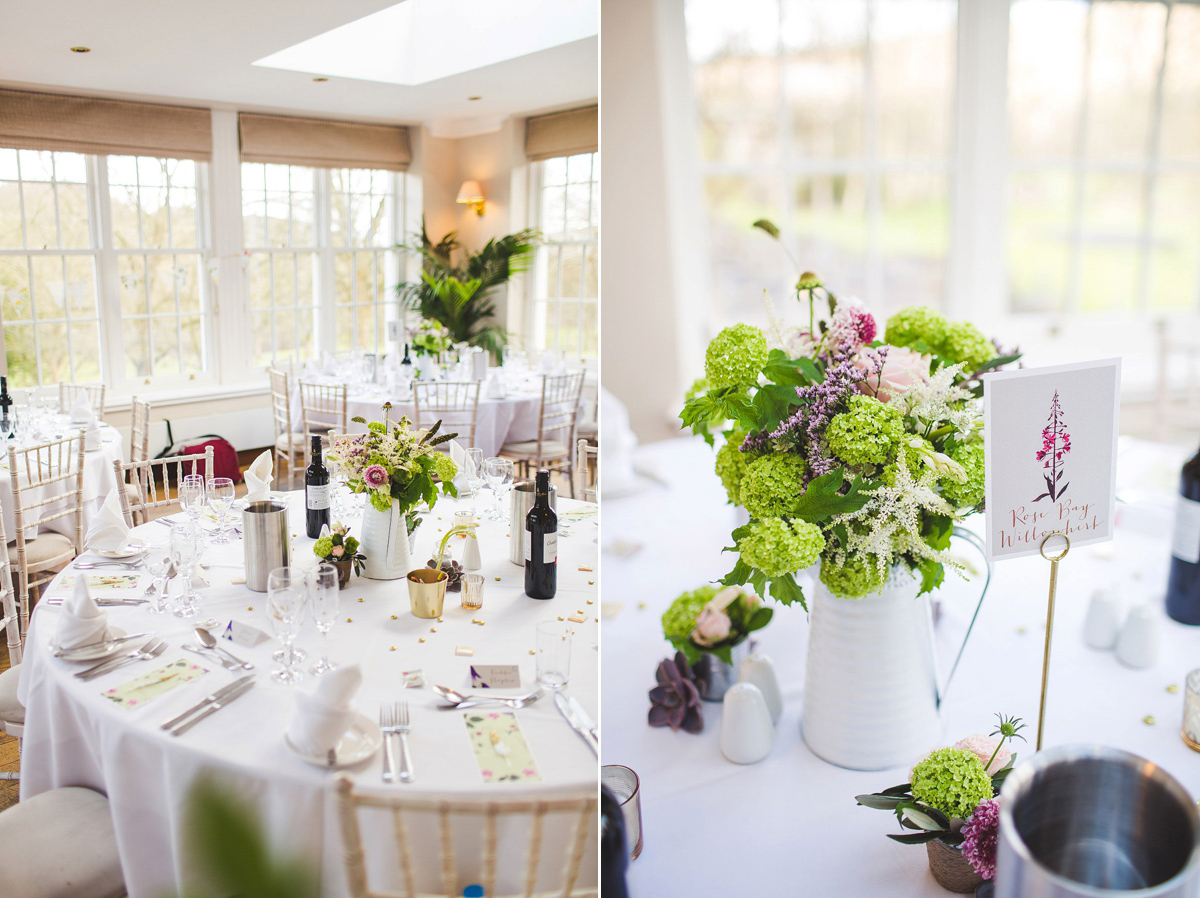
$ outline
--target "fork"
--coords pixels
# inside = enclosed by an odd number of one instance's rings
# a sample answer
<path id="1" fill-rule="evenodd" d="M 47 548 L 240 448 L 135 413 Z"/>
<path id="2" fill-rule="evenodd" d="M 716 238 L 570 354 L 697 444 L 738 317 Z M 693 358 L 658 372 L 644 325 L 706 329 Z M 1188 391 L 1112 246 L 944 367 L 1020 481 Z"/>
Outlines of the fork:
<path id="1" fill-rule="evenodd" d="M 162 654 L 167 649 L 167 643 L 158 637 L 146 643 L 141 649 L 102 663 L 86 670 L 75 674 L 75 677 L 86 681 L 105 674 L 134 661 L 149 660 Z"/>
<path id="2" fill-rule="evenodd" d="M 129 570 L 133 570 L 141 567 L 141 562 L 101 561 L 95 562 L 77 562 L 72 565 L 73 569 L 80 570 L 89 570 L 101 567 L 114 567 Z"/>
<path id="3" fill-rule="evenodd" d="M 396 723 L 395 705 L 382 705 L 379 714 L 380 729 L 384 735 L 383 739 L 384 757 L 383 778 L 385 782 L 392 783 L 396 782 L 394 752 L 391 742 L 391 736 L 399 732 L 395 729 Z"/>
<path id="4" fill-rule="evenodd" d="M 383 777 L 386 782 L 395 782 L 397 778 L 393 771 L 394 762 L 389 747 L 388 737 L 395 735 L 400 736 L 401 750 L 399 781 L 409 783 L 413 781 L 412 765 L 407 740 L 407 736 L 410 730 L 408 702 L 395 702 L 382 708 L 380 713 L 381 729 L 384 734 L 385 750 L 385 764 Z"/>

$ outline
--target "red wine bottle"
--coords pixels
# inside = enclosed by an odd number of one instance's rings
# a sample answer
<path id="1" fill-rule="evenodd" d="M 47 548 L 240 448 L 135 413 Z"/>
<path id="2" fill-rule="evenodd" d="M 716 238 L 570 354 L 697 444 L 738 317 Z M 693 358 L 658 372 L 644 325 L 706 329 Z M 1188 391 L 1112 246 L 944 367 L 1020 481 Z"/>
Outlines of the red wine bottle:
<path id="1" fill-rule="evenodd" d="M 1200 625 L 1200 450 L 1182 468 L 1180 488 L 1174 526 L 1166 601 L 1167 614 L 1173 619 L 1184 624 Z"/>
<path id="2" fill-rule="evenodd" d="M 535 501 L 525 519 L 524 552 L 525 592 L 529 597 L 537 599 L 551 599 L 556 595 L 557 555 L 557 517 L 549 503 L 549 470 L 538 470 L 535 480 Z"/>
<path id="3" fill-rule="evenodd" d="M 321 437 L 317 435 L 312 436 L 311 462 L 305 471 L 306 535 L 310 538 L 318 538 L 323 527 L 331 524 L 329 473 L 322 460 L 322 450 Z"/>
<path id="4" fill-rule="evenodd" d="M 11 425 L 10 412 L 13 401 L 8 391 L 6 376 L 0 376 L 0 422 L 3 422 L 4 428 L 10 431 L 10 438 L 12 429 Z"/>

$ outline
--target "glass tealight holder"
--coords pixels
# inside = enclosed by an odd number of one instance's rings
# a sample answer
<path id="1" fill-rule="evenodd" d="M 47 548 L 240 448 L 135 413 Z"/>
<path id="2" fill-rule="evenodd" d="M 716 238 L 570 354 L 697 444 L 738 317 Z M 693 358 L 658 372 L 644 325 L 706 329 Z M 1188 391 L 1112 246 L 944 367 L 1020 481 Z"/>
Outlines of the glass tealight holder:
<path id="1" fill-rule="evenodd" d="M 1200 752 L 1200 669 L 1190 671 L 1186 678 L 1182 733 L 1183 742 L 1195 751 Z"/>
<path id="2" fill-rule="evenodd" d="M 461 578 L 462 587 L 461 596 L 461 607 L 467 610 L 475 611 L 482 608 L 483 600 L 484 577 L 479 574 L 464 574 Z"/>

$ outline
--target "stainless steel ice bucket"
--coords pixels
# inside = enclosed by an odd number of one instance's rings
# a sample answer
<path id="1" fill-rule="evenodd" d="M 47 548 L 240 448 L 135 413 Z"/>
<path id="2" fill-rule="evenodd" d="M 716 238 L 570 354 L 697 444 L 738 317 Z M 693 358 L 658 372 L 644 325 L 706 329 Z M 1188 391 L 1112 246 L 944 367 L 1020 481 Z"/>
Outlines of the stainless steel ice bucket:
<path id="1" fill-rule="evenodd" d="M 267 500 L 250 503 L 244 511 L 243 523 L 246 581 L 248 588 L 258 592 L 266 592 L 268 575 L 275 568 L 288 567 L 290 562 L 290 536 L 286 503 L 274 500 Z"/>
<path id="2" fill-rule="evenodd" d="M 1058 747 L 1040 753 L 1014 770 L 1002 788 L 995 898 L 1065 898 L 1127 895 L 1148 898 L 1195 898 L 1200 887 L 1200 825 L 1195 804 L 1180 784 L 1155 764 L 1127 752 L 1102 746 L 1080 745 Z"/>
<path id="3" fill-rule="evenodd" d="M 509 530 L 510 538 L 510 562 L 524 567 L 524 547 L 525 519 L 535 500 L 535 482 L 523 482 L 514 484 L 511 494 Z M 552 484 L 549 489 L 549 503 L 552 509 L 556 510 L 556 487 Z"/>

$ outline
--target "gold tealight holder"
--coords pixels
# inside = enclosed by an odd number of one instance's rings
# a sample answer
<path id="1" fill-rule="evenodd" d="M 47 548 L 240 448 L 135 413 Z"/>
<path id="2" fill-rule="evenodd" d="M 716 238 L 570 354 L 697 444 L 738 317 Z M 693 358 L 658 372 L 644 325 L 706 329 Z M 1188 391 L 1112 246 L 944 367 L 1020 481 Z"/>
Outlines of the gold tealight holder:
<path id="1" fill-rule="evenodd" d="M 482 575 L 470 573 L 462 575 L 462 592 L 460 602 L 463 609 L 475 611 L 482 608 L 484 580 Z"/>
<path id="2" fill-rule="evenodd" d="M 411 610 L 414 616 L 425 619 L 436 619 L 442 615 L 448 579 L 448 575 L 444 571 L 427 568 L 411 570 L 407 576 Z"/>
<path id="3" fill-rule="evenodd" d="M 1187 746 L 1200 753 L 1200 669 L 1189 672 L 1185 682 L 1185 693 L 1183 722 L 1181 732 L 1182 738 Z"/>

